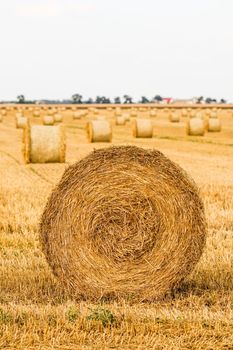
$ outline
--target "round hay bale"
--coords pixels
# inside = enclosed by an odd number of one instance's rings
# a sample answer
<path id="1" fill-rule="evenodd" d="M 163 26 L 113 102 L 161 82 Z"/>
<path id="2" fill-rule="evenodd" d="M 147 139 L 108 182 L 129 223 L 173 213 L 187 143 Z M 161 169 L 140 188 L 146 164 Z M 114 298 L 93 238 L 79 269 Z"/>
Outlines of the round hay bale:
<path id="1" fill-rule="evenodd" d="M 221 123 L 220 119 L 213 118 L 209 118 L 207 125 L 207 128 L 208 132 L 220 132 L 221 130 Z"/>
<path id="2" fill-rule="evenodd" d="M 95 120 L 102 121 L 106 120 L 106 117 L 102 115 L 101 116 L 97 116 L 96 115 Z"/>
<path id="3" fill-rule="evenodd" d="M 138 114 L 137 110 L 131 110 L 131 117 L 137 117 L 138 115 Z"/>
<path id="4" fill-rule="evenodd" d="M 117 116 L 115 121 L 116 125 L 119 125 L 117 126 L 121 125 L 125 125 L 126 124 L 126 120 L 124 116 L 124 115 L 120 116 Z"/>
<path id="5" fill-rule="evenodd" d="M 74 120 L 78 120 L 82 118 L 82 115 L 80 111 L 77 111 L 73 113 L 73 118 Z"/>
<path id="6" fill-rule="evenodd" d="M 38 118 L 40 117 L 40 111 L 36 110 L 33 112 L 33 117 Z"/>
<path id="7" fill-rule="evenodd" d="M 205 133 L 206 125 L 204 120 L 199 118 L 191 118 L 187 123 L 187 134 L 191 136 L 203 136 Z"/>
<path id="8" fill-rule="evenodd" d="M 218 113 L 213 111 L 209 113 L 209 118 L 213 119 L 213 118 L 217 119 L 218 117 Z"/>
<path id="9" fill-rule="evenodd" d="M 24 129 L 28 126 L 29 122 L 28 118 L 24 116 L 20 115 L 16 115 L 16 128 L 19 129 Z"/>
<path id="10" fill-rule="evenodd" d="M 0 122 L 3 122 L 3 116 L 1 112 L 0 115 Z"/>
<path id="11" fill-rule="evenodd" d="M 112 130 L 110 122 L 106 120 L 93 120 L 87 123 L 87 132 L 88 140 L 91 142 L 111 142 L 112 138 Z"/>
<path id="12" fill-rule="evenodd" d="M 60 182 L 49 198 L 40 222 L 40 239 L 45 256 L 54 273 L 73 297 L 97 300 L 101 298 L 126 298 L 135 301 L 152 301 L 162 297 L 180 284 L 183 279 L 193 270 L 201 255 L 205 244 L 206 234 L 206 223 L 203 206 L 196 185 L 181 168 L 156 150 L 147 150 L 130 146 L 107 148 L 95 151 L 66 170 Z"/>
<path id="13" fill-rule="evenodd" d="M 54 122 L 59 123 L 61 123 L 63 121 L 63 117 L 62 114 L 60 114 L 56 113 L 54 116 Z"/>
<path id="14" fill-rule="evenodd" d="M 116 118 L 117 116 L 121 116 L 122 114 L 122 112 L 120 108 L 116 108 L 115 113 Z"/>
<path id="15" fill-rule="evenodd" d="M 54 125 L 54 117 L 51 115 L 47 115 L 43 117 L 43 124 L 46 125 Z"/>
<path id="16" fill-rule="evenodd" d="M 155 110 L 151 110 L 150 113 L 150 117 L 156 117 L 157 114 Z"/>
<path id="17" fill-rule="evenodd" d="M 26 128 L 24 136 L 24 158 L 26 163 L 65 163 L 65 153 L 66 149 L 65 138 L 65 131 L 63 125 L 53 126 L 34 125 Z"/>
<path id="18" fill-rule="evenodd" d="M 153 136 L 153 128 L 152 121 L 149 119 L 135 119 L 133 122 L 133 136 L 137 138 L 152 138 Z"/>
<path id="19" fill-rule="evenodd" d="M 180 116 L 178 112 L 172 112 L 171 114 L 170 112 L 169 118 L 170 122 L 180 122 Z"/>
<path id="20" fill-rule="evenodd" d="M 130 121 L 130 115 L 128 113 L 124 113 L 122 116 L 124 117 L 126 122 Z"/>
<path id="21" fill-rule="evenodd" d="M 48 109 L 47 115 L 50 116 L 54 116 L 56 113 L 57 112 L 56 109 L 50 109 L 49 111 Z"/>

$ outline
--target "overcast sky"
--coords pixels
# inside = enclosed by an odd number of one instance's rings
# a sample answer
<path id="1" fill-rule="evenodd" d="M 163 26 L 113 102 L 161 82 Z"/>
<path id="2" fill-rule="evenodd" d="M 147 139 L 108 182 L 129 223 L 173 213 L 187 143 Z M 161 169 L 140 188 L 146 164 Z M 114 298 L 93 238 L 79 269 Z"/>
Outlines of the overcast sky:
<path id="1" fill-rule="evenodd" d="M 101 95 L 112 97 L 127 94 L 137 99 L 144 95 L 151 97 L 160 94 L 165 97 L 188 97 L 204 95 L 206 97 L 225 98 L 233 102 L 233 0 L 83 0 L 1 0 L 0 8 L 0 99 L 15 99 L 18 94 L 23 94 L 28 98 L 70 98 L 73 93 L 79 93 L 85 97 Z"/>

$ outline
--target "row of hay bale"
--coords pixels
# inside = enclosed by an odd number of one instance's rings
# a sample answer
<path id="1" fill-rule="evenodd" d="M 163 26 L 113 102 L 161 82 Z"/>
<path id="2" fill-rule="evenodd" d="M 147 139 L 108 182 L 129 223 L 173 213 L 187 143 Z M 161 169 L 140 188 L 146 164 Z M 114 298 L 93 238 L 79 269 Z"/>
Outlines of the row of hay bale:
<path id="1" fill-rule="evenodd" d="M 65 142 L 64 129 L 63 125 L 53 126 L 49 126 L 35 125 L 30 127 L 28 123 L 23 126 L 26 130 L 24 134 L 25 156 L 25 162 L 37 162 L 41 163 L 46 162 L 65 162 Z M 112 142 L 112 130 L 111 123 L 106 120 L 93 120 L 88 122 L 86 127 L 87 135 L 89 142 Z M 151 119 L 135 119 L 133 122 L 133 136 L 136 138 L 153 138 L 153 125 Z M 205 126 L 203 120 L 199 118 L 191 118 L 187 124 L 187 131 L 189 135 L 203 135 Z M 25 118 L 23 119 L 27 120 L 29 119 Z M 218 119 L 212 119 L 215 121 Z"/>

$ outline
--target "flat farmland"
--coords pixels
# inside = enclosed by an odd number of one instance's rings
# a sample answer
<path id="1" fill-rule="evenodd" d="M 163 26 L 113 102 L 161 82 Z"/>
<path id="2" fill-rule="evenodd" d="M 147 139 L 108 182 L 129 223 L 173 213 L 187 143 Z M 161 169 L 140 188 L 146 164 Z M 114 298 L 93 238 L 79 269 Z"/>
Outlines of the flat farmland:
<path id="1" fill-rule="evenodd" d="M 154 128 L 154 136 L 150 139 L 137 139 L 132 136 L 132 119 L 123 126 L 115 125 L 113 111 L 101 110 L 98 115 L 111 121 L 113 133 L 112 143 L 89 143 L 86 134 L 86 122 L 97 117 L 92 112 L 78 120 L 73 120 L 73 110 L 61 111 L 66 131 L 67 158 L 65 164 L 24 164 L 22 149 L 23 131 L 15 127 L 15 111 L 9 111 L 0 126 L 0 349 L 159 349 L 233 349 L 233 149 L 233 111 L 218 112 L 222 123 L 222 131 L 218 133 L 207 133 L 202 137 L 186 136 L 187 117 L 182 117 L 179 123 L 169 123 L 167 110 L 160 109 L 152 120 Z M 49 194 L 58 182 L 66 168 L 88 154 L 94 149 L 106 147 L 110 145 L 134 145 L 145 148 L 154 148 L 159 150 L 182 167 L 193 177 L 197 184 L 204 202 L 208 226 L 207 244 L 203 256 L 193 272 L 183 283 L 179 289 L 161 301 L 136 304 L 124 300 L 120 301 L 108 300 L 92 303 L 87 300 L 74 300 L 68 296 L 53 275 L 40 248 L 38 236 L 38 224 Z M 31 111 L 26 110 L 25 114 L 33 124 L 42 124 L 41 117 L 33 117 Z M 138 112 L 139 117 L 150 118 L 147 110 Z M 95 317 L 98 312 L 102 317 Z"/>

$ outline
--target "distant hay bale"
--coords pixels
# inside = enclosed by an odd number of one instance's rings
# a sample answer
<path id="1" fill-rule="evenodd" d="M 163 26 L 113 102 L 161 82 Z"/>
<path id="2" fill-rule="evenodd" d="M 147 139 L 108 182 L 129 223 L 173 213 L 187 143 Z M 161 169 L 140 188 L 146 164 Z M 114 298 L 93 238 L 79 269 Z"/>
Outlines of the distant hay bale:
<path id="1" fill-rule="evenodd" d="M 51 115 L 47 115 L 43 117 L 43 124 L 45 125 L 49 125 L 47 126 L 51 125 L 54 125 L 54 117 Z"/>
<path id="2" fill-rule="evenodd" d="M 59 123 L 61 123 L 63 121 L 63 117 L 62 114 L 56 113 L 54 116 L 54 122 Z"/>
<path id="3" fill-rule="evenodd" d="M 0 115 L 0 123 L 3 122 L 3 116 L 1 112 Z"/>
<path id="4" fill-rule="evenodd" d="M 35 110 L 33 113 L 33 117 L 38 118 L 40 117 L 40 111 L 39 110 Z"/>
<path id="5" fill-rule="evenodd" d="M 132 109 L 130 115 L 131 113 L 131 117 L 137 117 L 138 113 L 137 110 Z"/>
<path id="6" fill-rule="evenodd" d="M 100 120 L 98 121 L 106 120 L 106 117 L 103 115 L 98 116 L 98 114 L 95 118 L 95 120 Z"/>
<path id="7" fill-rule="evenodd" d="M 82 116 L 84 117 L 88 115 L 88 110 L 86 109 L 84 110 L 82 110 Z"/>
<path id="8" fill-rule="evenodd" d="M 73 298 L 82 298 L 96 301 L 102 298 L 125 298 L 131 301 L 151 301 L 162 298 L 173 289 L 179 287 L 181 282 L 194 268 L 202 254 L 206 238 L 206 223 L 202 201 L 199 196 L 199 192 L 195 184 L 183 170 L 157 150 L 147 150 L 130 146 L 121 146 L 97 150 L 67 169 L 58 185 L 50 196 L 40 222 L 40 240 L 43 251 L 53 272 Z"/>
<path id="9" fill-rule="evenodd" d="M 115 111 L 115 115 L 116 117 L 122 115 L 122 112 L 120 108 L 116 108 Z"/>
<path id="10" fill-rule="evenodd" d="M 188 109 L 182 109 L 181 115 L 183 116 L 181 117 L 186 117 L 184 118 L 188 117 L 189 113 Z"/>
<path id="11" fill-rule="evenodd" d="M 155 110 L 151 110 L 150 113 L 150 117 L 156 117 L 157 114 Z"/>
<path id="12" fill-rule="evenodd" d="M 24 158 L 26 163 L 65 163 L 65 153 L 66 149 L 65 140 L 65 133 L 63 125 L 53 126 L 34 125 L 26 128 L 24 136 Z"/>
<path id="13" fill-rule="evenodd" d="M 24 116 L 20 115 L 16 115 L 16 128 L 19 129 L 24 129 L 28 126 L 29 122 L 28 118 Z"/>
<path id="14" fill-rule="evenodd" d="M 112 138 L 112 130 L 110 122 L 106 120 L 93 120 L 87 123 L 87 134 L 89 142 L 111 142 Z"/>
<path id="15" fill-rule="evenodd" d="M 207 125 L 207 128 L 208 132 L 220 132 L 221 130 L 221 121 L 219 119 L 215 118 L 209 118 Z"/>
<path id="16" fill-rule="evenodd" d="M 206 125 L 204 120 L 199 118 L 191 118 L 187 123 L 187 134 L 191 136 L 202 136 L 206 133 L 205 132 Z"/>
<path id="17" fill-rule="evenodd" d="M 47 113 L 48 116 L 54 116 L 56 113 L 57 112 L 56 109 L 49 109 Z"/>
<path id="18" fill-rule="evenodd" d="M 126 124 L 126 120 L 124 116 L 124 115 L 120 116 L 116 116 L 116 117 L 115 121 L 116 125 L 120 126 L 118 125 L 125 125 Z"/>
<path id="19" fill-rule="evenodd" d="M 213 111 L 209 113 L 209 118 L 213 119 L 214 117 L 215 119 L 218 118 L 218 113 Z"/>
<path id="20" fill-rule="evenodd" d="M 126 122 L 130 121 L 130 117 L 129 113 L 125 113 L 121 115 L 124 117 Z"/>
<path id="21" fill-rule="evenodd" d="M 133 136 L 137 138 L 152 138 L 153 136 L 153 125 L 151 120 L 149 119 L 138 119 L 140 118 L 133 120 Z"/>
<path id="22" fill-rule="evenodd" d="M 180 122 L 180 116 L 178 112 L 172 112 L 171 114 L 170 112 L 169 118 L 170 122 L 175 122 L 173 123 Z"/>
<path id="23" fill-rule="evenodd" d="M 77 111 L 73 112 L 73 118 L 74 120 L 78 120 L 82 118 L 82 113 L 80 111 Z"/>

